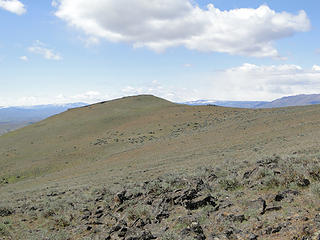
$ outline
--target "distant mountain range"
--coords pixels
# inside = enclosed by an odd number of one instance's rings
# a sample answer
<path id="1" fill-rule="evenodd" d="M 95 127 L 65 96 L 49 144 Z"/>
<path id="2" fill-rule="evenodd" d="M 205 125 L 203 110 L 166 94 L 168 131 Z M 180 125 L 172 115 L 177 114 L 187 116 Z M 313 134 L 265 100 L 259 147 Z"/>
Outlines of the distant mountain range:
<path id="1" fill-rule="evenodd" d="M 31 121 L 29 122 L 39 121 L 53 115 L 58 114 L 67 110 L 71 108 L 81 107 L 89 104 L 78 102 L 80 103 L 56 104 L 43 105 L 31 106 L 5 107 L 0 108 L 0 123 L 24 122 Z"/>
<path id="2" fill-rule="evenodd" d="M 78 103 L 58 104 L 41 105 L 33 106 L 4 107 L 0 107 L 0 135 L 7 132 L 21 127 L 26 126 L 32 123 L 40 121 L 49 117 L 63 112 L 69 109 L 73 108 L 82 107 L 88 105 L 87 103 L 79 102 Z M 320 94 L 309 94 L 311 95 L 301 94 L 303 95 L 290 96 L 281 98 L 270 102 L 264 101 L 230 101 L 208 100 L 199 100 L 195 101 L 185 102 L 182 104 L 193 105 L 214 105 L 227 107 L 244 108 L 274 108 L 278 107 L 299 106 L 318 104 L 320 104 Z"/>
<path id="3" fill-rule="evenodd" d="M 208 100 L 201 100 L 185 102 L 182 104 L 193 105 L 214 105 L 227 107 L 246 108 L 275 108 L 279 107 L 300 106 L 311 105 L 316 104 L 320 104 L 320 94 L 300 94 L 302 95 L 289 96 L 277 99 L 273 101 L 267 102 L 269 101 L 230 101 Z"/>
<path id="4" fill-rule="evenodd" d="M 42 120 L 49 117 L 63 112 L 69 109 L 88 105 L 87 103 L 83 103 L 79 102 L 80 103 L 58 104 L 41 105 L 33 106 L 28 106 L 6 107 L 0 107 L 0 135 L 13 130 L 17 129 Z"/>

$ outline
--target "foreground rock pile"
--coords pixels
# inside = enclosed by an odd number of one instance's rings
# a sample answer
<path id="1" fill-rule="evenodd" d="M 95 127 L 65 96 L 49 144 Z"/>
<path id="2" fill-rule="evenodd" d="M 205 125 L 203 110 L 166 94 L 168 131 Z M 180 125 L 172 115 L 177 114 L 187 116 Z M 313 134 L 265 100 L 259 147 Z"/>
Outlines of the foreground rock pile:
<path id="1" fill-rule="evenodd" d="M 224 170 L 218 167 L 204 168 L 200 169 L 192 175 L 188 176 L 170 174 L 153 180 L 120 186 L 116 192 L 111 191 L 106 186 L 92 190 L 89 186 L 77 191 L 71 190 L 50 191 L 40 196 L 29 197 L 22 198 L 9 207 L 0 207 L 0 216 L 3 222 L 0 226 L 1 239 L 17 239 L 18 234 L 24 232 L 26 239 L 94 239 L 122 239 L 126 240 L 151 239 L 211 239 L 215 240 L 232 239 L 320 239 L 320 233 L 319 176 L 320 170 L 317 159 L 307 160 L 296 157 L 281 158 L 277 155 L 267 158 L 261 159 L 252 164 L 246 162 L 236 165 L 226 166 Z M 31 228 L 43 221 L 42 228 Z"/>

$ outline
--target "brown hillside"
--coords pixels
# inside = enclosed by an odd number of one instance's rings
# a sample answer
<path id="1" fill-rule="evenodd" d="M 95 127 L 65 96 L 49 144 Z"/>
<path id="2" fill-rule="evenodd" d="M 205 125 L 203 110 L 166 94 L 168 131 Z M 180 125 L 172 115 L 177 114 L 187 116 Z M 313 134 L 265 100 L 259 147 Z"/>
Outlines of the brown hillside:
<path id="1" fill-rule="evenodd" d="M 8 227 L 6 237 L 16 237 L 23 233 L 30 238 L 43 239 L 38 236 L 57 236 L 61 233 L 69 234 L 71 239 L 94 238 L 100 239 L 108 233 L 111 238 L 118 238 L 109 228 L 118 222 L 97 224 L 101 235 L 90 230 L 96 226 L 80 220 L 82 212 L 78 209 L 66 226 L 51 227 L 57 220 L 56 214 L 45 217 L 49 219 L 41 228 L 38 233 L 26 233 L 38 228 L 43 218 L 44 203 L 52 192 L 68 192 L 72 195 L 63 194 L 60 198 L 67 202 L 66 197 L 73 199 L 75 205 L 82 208 L 91 199 L 83 196 L 96 190 L 101 193 L 103 187 L 112 192 L 131 184 L 149 181 L 172 174 L 175 177 L 190 178 L 187 188 L 192 187 L 193 177 L 200 168 L 212 169 L 218 180 L 206 183 L 213 188 L 210 194 L 220 201 L 227 196 L 233 207 L 210 213 L 208 219 L 217 225 L 218 218 L 223 212 L 228 215 L 244 214 L 244 220 L 221 224 L 236 229 L 242 229 L 238 239 L 247 239 L 248 233 L 264 237 L 260 239 L 291 239 L 284 236 L 303 236 L 303 217 L 313 219 L 316 213 L 314 205 L 318 203 L 311 191 L 317 187 L 317 182 L 307 170 L 306 164 L 317 164 L 319 155 L 320 117 L 320 106 L 295 107 L 278 109 L 238 109 L 210 106 L 191 106 L 175 104 L 152 96 L 145 95 L 124 98 L 70 110 L 32 125 L 4 135 L 0 137 L 0 189 L 1 205 L 12 204 L 15 213 L 5 217 L 15 222 Z M 270 207 L 273 194 L 293 188 L 308 197 L 297 197 L 292 206 L 287 204 L 281 206 L 286 212 L 272 211 L 259 217 L 270 223 L 263 223 L 260 229 L 253 229 L 252 225 L 258 221 L 244 210 L 248 199 L 253 200 L 263 197 Z M 168 228 L 174 239 L 183 239 L 180 234 L 184 227 L 177 224 L 176 216 L 184 216 L 185 210 L 178 207 L 170 210 L 174 219 L 169 218 L 160 224 Z M 298 160 L 296 174 L 311 181 L 311 186 L 300 186 L 300 180 L 289 182 L 286 164 L 291 167 Z M 209 223 L 203 222 L 196 218 L 197 225 L 201 222 L 204 236 L 208 239 L 213 230 L 222 239 L 226 227 L 211 229 Z M 280 223 L 297 213 L 300 218 L 291 222 L 295 227 L 288 232 L 282 229 L 288 229 L 281 225 L 281 231 L 273 231 L 275 221 Z M 268 181 L 263 179 L 276 169 L 280 173 L 278 184 L 265 186 Z M 250 184 L 244 180 L 243 174 L 254 169 L 265 171 L 261 176 L 253 174 Z M 151 226 L 146 228 L 160 240 L 164 233 Z M 262 163 L 269 157 L 276 159 L 277 165 L 268 169 L 269 163 Z M 222 187 L 231 179 L 238 181 L 235 188 Z M 24 203 L 29 207 L 35 206 L 42 211 L 23 210 Z M 129 225 L 130 221 L 125 210 L 122 215 L 118 212 L 116 216 L 125 218 Z M 309 205 L 306 209 L 302 210 L 296 206 L 307 201 Z M 155 198 L 152 192 L 145 192 L 143 196 Z M 17 224 L 22 219 L 27 219 L 28 224 Z M 86 208 L 97 207 L 93 201 Z M 269 226 L 271 234 L 263 233 Z M 81 196 L 76 197 L 75 192 L 83 192 Z M 59 194 L 54 199 L 55 203 L 59 202 Z M 198 196 L 202 193 L 208 190 L 198 190 Z M 190 230 L 190 240 L 195 233 Z M 133 205 L 146 199 L 138 199 Z M 231 236 L 238 234 L 234 230 Z M 204 216 L 198 213 L 193 216 Z M 204 174 L 203 179 L 209 177 Z M 99 228 L 103 224 L 103 231 Z M 315 232 L 311 229 L 310 235 Z"/>

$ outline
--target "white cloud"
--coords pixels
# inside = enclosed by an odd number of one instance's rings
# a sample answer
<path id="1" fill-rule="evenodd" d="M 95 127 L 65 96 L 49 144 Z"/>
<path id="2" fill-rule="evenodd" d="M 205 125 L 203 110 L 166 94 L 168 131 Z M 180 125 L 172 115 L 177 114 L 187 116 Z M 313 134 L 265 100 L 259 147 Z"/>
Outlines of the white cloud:
<path id="1" fill-rule="evenodd" d="M 52 60 L 62 60 L 62 58 L 60 54 L 55 52 L 53 49 L 51 49 L 47 48 L 45 44 L 38 40 L 32 45 L 32 46 L 28 48 L 29 51 L 36 54 L 42 55 L 45 59 Z"/>
<path id="2" fill-rule="evenodd" d="M 199 95 L 196 89 L 189 89 L 181 87 L 168 86 L 164 86 L 157 81 L 152 81 L 151 83 L 143 86 L 127 86 L 121 90 L 121 96 L 127 96 L 145 94 L 150 94 L 175 102 L 183 102 L 187 100 L 197 100 Z"/>
<path id="3" fill-rule="evenodd" d="M 14 13 L 18 15 L 22 15 L 22 14 L 26 13 L 26 11 L 25 7 L 23 3 L 17 0 L 0 0 L 0 8 L 2 8 L 10 12 Z"/>
<path id="4" fill-rule="evenodd" d="M 315 71 L 320 71 L 320 66 L 318 65 L 313 65 L 312 70 Z"/>
<path id="5" fill-rule="evenodd" d="M 80 102 L 89 103 L 94 103 L 112 99 L 109 95 L 100 93 L 101 92 L 95 91 L 87 91 L 87 92 L 76 94 L 75 95 L 69 94 L 59 94 L 55 96 L 46 95 L 28 96 L 24 96 L 16 98 L 11 98 L 5 99 L 7 98 L 0 97 L 0 105 L 3 106 L 29 106 L 33 105 L 52 104 L 60 104 Z"/>
<path id="6" fill-rule="evenodd" d="M 55 0 L 53 0 L 51 3 L 52 7 L 57 7 L 58 6 L 58 2 Z"/>
<path id="7" fill-rule="evenodd" d="M 18 58 L 23 61 L 28 61 L 29 60 L 27 56 L 22 56 Z"/>
<path id="8" fill-rule="evenodd" d="M 188 68 L 192 67 L 192 64 L 186 63 L 188 64 L 184 64 L 184 67 Z"/>
<path id="9" fill-rule="evenodd" d="M 320 72 L 318 66 L 314 66 L 311 70 L 305 69 L 297 65 L 280 65 L 262 66 L 246 63 L 243 65 L 225 70 L 207 78 L 208 83 L 207 90 L 203 90 L 202 93 L 206 96 L 216 99 L 229 100 L 272 100 L 287 95 L 303 94 L 320 93 Z"/>
<path id="10" fill-rule="evenodd" d="M 298 32 L 309 31 L 310 23 L 305 11 L 300 11 L 297 15 L 285 12 L 277 12 L 264 5 L 256 9 L 250 8 L 245 8 L 223 11 L 217 8 L 212 4 L 207 5 L 207 9 L 203 9 L 187 0 L 94 0 L 90 1 L 84 0 L 59 0 L 55 15 L 77 29 L 81 30 L 89 37 L 104 39 L 114 42 L 130 42 L 135 47 L 147 47 L 157 51 L 162 51 L 169 47 L 180 46 L 199 51 L 220 52 L 232 54 L 259 57 L 279 57 L 279 53 L 273 45 L 275 40 L 291 36 Z"/>
<path id="11" fill-rule="evenodd" d="M 153 83 L 148 86 L 128 86 L 122 90 L 123 95 L 151 94 L 178 102 L 189 101 L 203 99 L 230 100 L 248 101 L 263 100 L 273 100 L 284 96 L 300 94 L 320 94 L 320 66 L 315 65 L 310 69 L 305 69 L 297 65 L 272 65 L 268 66 L 245 63 L 246 64 L 206 75 L 191 76 L 187 81 L 194 80 L 193 85 L 183 86 L 164 86 L 157 82 Z"/>

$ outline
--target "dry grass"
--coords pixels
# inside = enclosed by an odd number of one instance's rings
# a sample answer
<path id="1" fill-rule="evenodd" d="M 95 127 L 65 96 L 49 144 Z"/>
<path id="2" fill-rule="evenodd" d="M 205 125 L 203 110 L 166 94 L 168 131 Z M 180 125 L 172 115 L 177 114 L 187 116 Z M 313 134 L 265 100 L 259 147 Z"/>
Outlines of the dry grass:
<path id="1" fill-rule="evenodd" d="M 319 157 L 319 132 L 320 106 L 313 106 L 257 110 L 228 108 L 209 106 L 188 106 L 175 104 L 150 96 L 137 96 L 71 110 L 27 127 L 4 135 L 0 137 L 0 207 L 13 202 L 19 213 L 4 218 L 11 220 L 11 224 L 0 223 L 1 234 L 6 237 L 10 234 L 21 239 L 40 239 L 44 236 L 59 239 L 70 236 L 74 239 L 93 239 L 94 233 L 83 232 L 83 226 L 77 220 L 86 208 L 90 211 L 96 210 L 95 200 L 101 191 L 109 191 L 104 196 L 106 203 L 111 201 L 114 194 L 125 187 L 139 193 L 139 187 L 130 185 L 151 181 L 147 186 L 147 190 L 160 196 L 170 190 L 184 188 L 186 183 L 180 180 L 187 177 L 217 179 L 214 190 L 207 189 L 208 193 L 219 193 L 219 198 L 230 197 L 247 217 L 256 214 L 246 210 L 246 200 L 277 193 L 285 189 L 297 189 L 306 195 L 295 198 L 296 204 L 305 202 L 310 216 L 315 214 L 319 189 L 320 172 Z M 132 209 L 130 218 L 144 217 L 148 215 L 150 210 L 138 205 Z M 289 206 L 282 209 L 286 215 L 293 216 L 298 207 Z M 173 231 L 163 235 L 163 239 L 175 239 L 177 233 Z M 244 179 L 243 174 L 253 171 L 249 179 Z M 215 231 L 228 231 L 217 224 Z M 159 176 L 168 180 L 161 182 L 155 181 Z M 309 179 L 310 185 L 305 187 L 305 179 Z M 272 225 L 272 216 L 265 225 Z M 256 223 L 248 221 L 247 225 Z M 109 225 L 116 223 L 110 220 Z M 275 239 L 277 235 L 269 235 Z M 174 214 L 179 214 L 178 208 Z"/>

